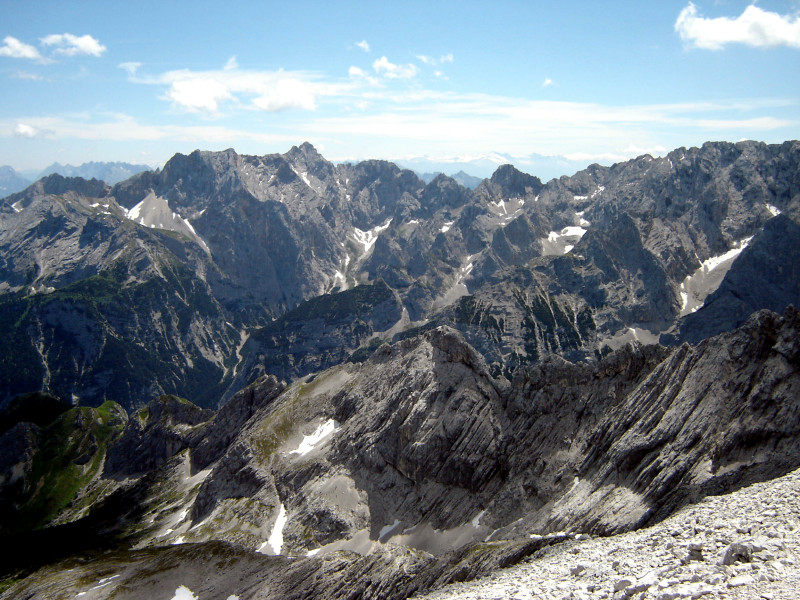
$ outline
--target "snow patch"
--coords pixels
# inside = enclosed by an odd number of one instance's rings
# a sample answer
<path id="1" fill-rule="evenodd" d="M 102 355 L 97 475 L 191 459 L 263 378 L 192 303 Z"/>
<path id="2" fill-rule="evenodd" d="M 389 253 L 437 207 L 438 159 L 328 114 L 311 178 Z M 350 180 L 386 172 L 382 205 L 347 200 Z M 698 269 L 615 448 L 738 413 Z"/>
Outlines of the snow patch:
<path id="1" fill-rule="evenodd" d="M 564 237 L 573 236 L 581 237 L 585 234 L 587 230 L 583 227 L 579 226 L 569 226 L 561 229 L 560 235 Z"/>
<path id="2" fill-rule="evenodd" d="M 480 522 L 482 518 L 485 514 L 487 510 L 483 510 L 477 515 L 473 518 L 471 522 L 472 526 L 476 528 L 480 527 Z"/>
<path id="3" fill-rule="evenodd" d="M 573 198 L 576 201 L 581 201 L 585 200 L 589 198 L 589 196 L 583 195 L 574 195 Z"/>
<path id="4" fill-rule="evenodd" d="M 197 596 L 186 586 L 181 586 L 176 589 L 173 598 L 170 600 L 198 600 Z"/>
<path id="5" fill-rule="evenodd" d="M 780 209 L 779 209 L 773 205 L 767 203 L 766 206 L 767 210 L 774 216 L 777 216 L 781 214 L 781 213 Z"/>
<path id="6" fill-rule="evenodd" d="M 559 231 L 551 231 L 544 242 L 543 255 L 550 255 L 566 254 L 574 248 L 574 243 L 569 242 L 575 242 L 585 234 L 587 230 L 579 226 L 568 226 Z"/>
<path id="7" fill-rule="evenodd" d="M 449 222 L 445 222 L 445 224 L 440 228 L 441 233 L 445 233 L 450 230 L 450 229 L 455 222 L 456 221 L 453 221 Z"/>
<path id="8" fill-rule="evenodd" d="M 283 545 L 283 530 L 287 521 L 287 515 L 285 507 L 282 502 L 272 531 L 267 541 L 258 548 L 257 552 L 269 555 L 280 555 Z"/>
<path id="9" fill-rule="evenodd" d="M 301 172 L 297 171 L 294 167 L 291 167 L 292 171 L 300 178 L 302 179 L 307 186 L 311 187 L 311 184 L 308 178 L 307 172 L 305 171 Z"/>
<path id="10" fill-rule="evenodd" d="M 715 269 L 725 262 L 730 261 L 737 257 L 747 246 L 752 239 L 752 236 L 739 242 L 735 247 L 723 254 L 718 256 L 712 257 L 703 262 L 701 268 L 707 271 L 711 271 Z"/>
<path id="11" fill-rule="evenodd" d="M 126 209 L 126 217 L 130 219 L 135 221 L 139 219 L 142 208 L 144 204 L 145 200 L 142 200 L 131 209 L 128 212 Z"/>
<path id="12" fill-rule="evenodd" d="M 382 527 L 378 535 L 378 539 L 381 540 L 387 535 L 397 528 L 397 527 L 402 521 L 395 519 L 393 523 Z"/>
<path id="13" fill-rule="evenodd" d="M 13 204 L 12 205 L 13 210 L 17 213 L 21 212 L 22 211 L 22 207 L 18 205 L 20 205 L 21 201 L 18 201 Z"/>
<path id="14" fill-rule="evenodd" d="M 298 448 L 288 453 L 292 454 L 297 454 L 303 456 L 311 452 L 331 435 L 339 429 L 340 425 L 335 420 L 329 419 L 318 426 L 316 430 L 311 435 L 305 435 Z"/>
<path id="15" fill-rule="evenodd" d="M 383 225 L 377 226 L 367 231 L 364 231 L 354 227 L 354 236 L 357 242 L 363 245 L 365 255 L 373 247 L 380 233 L 388 228 L 392 220 L 391 218 Z"/>
<path id="16" fill-rule="evenodd" d="M 202 238 L 198 235 L 193 226 L 189 221 L 170 209 L 168 200 L 157 196 L 151 191 L 144 199 L 129 210 L 125 210 L 125 216 L 140 225 L 152 228 L 178 232 L 190 238 L 196 242 L 210 255 L 211 253 L 209 248 Z"/>
<path id="17" fill-rule="evenodd" d="M 693 273 L 685 278 L 680 287 L 679 292 L 681 299 L 681 316 L 694 312 L 704 305 L 705 298 L 715 290 L 719 285 L 735 259 L 748 245 L 752 239 L 752 235 L 736 243 L 732 249 L 720 255 L 711 257 L 702 262 L 701 266 Z"/>
<path id="18" fill-rule="evenodd" d="M 498 201 L 489 203 L 496 207 L 504 213 L 502 214 L 507 214 L 506 203 L 503 199 Z"/>

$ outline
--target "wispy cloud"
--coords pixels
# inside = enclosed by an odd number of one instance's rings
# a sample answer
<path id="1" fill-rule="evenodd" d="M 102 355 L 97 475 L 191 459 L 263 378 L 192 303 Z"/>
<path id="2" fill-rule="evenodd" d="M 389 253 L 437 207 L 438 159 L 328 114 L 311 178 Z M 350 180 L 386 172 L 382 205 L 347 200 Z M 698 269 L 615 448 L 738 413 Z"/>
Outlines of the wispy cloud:
<path id="1" fill-rule="evenodd" d="M 12 36 L 6 36 L 3 41 L 3 45 L 0 48 L 0 55 L 5 57 L 26 59 L 42 61 L 44 58 L 36 47 L 25 43 Z"/>
<path id="2" fill-rule="evenodd" d="M 548 77 L 542 82 L 541 87 L 545 88 L 548 87 L 552 86 L 554 82 L 553 81 L 552 79 Z"/>
<path id="3" fill-rule="evenodd" d="M 371 49 L 369 43 L 365 40 L 359 41 L 361 42 L 356 43 L 356 46 L 360 48 L 362 50 L 367 53 L 369 53 Z"/>
<path id="4" fill-rule="evenodd" d="M 71 57 L 81 55 L 100 57 L 108 49 L 95 38 L 89 35 L 78 36 L 68 33 L 63 34 L 51 34 L 40 38 L 39 42 L 43 47 L 51 49 L 50 55 L 46 56 L 37 48 L 12 36 L 6 36 L 0 49 L 0 56 L 33 60 L 45 64 L 54 62 L 52 56 L 59 56 Z"/>
<path id="5" fill-rule="evenodd" d="M 200 71 L 185 69 L 149 74 L 146 67 L 135 61 L 118 64 L 133 84 L 153 87 L 153 96 L 168 102 L 184 116 L 171 118 L 171 125 L 155 125 L 123 115 L 67 115 L 47 118 L 18 115 L 15 120 L 0 120 L 0 137 L 42 137 L 84 140 L 157 141 L 174 151 L 184 142 L 207 148 L 216 144 L 244 148 L 260 143 L 297 143 L 297 139 L 313 139 L 331 149 L 331 159 L 346 158 L 367 148 L 383 158 L 418 153 L 422 147 L 427 154 L 483 153 L 493 149 L 516 155 L 530 154 L 571 155 L 579 148 L 582 155 L 611 160 L 629 159 L 631 150 L 698 144 L 708 139 L 789 138 L 799 125 L 796 119 L 798 103 L 795 99 L 636 105 L 546 101 L 492 94 L 460 93 L 427 87 L 417 75 L 422 66 L 393 64 L 384 56 L 365 67 L 352 66 L 339 78 L 303 71 L 267 71 L 243 69 L 231 59 L 218 69 Z M 297 111 L 274 118 L 268 114 L 292 109 Z M 198 124 L 196 114 L 215 121 Z M 541 86 L 557 85 L 547 78 Z M 254 119 L 247 111 L 263 112 Z"/>
<path id="6" fill-rule="evenodd" d="M 67 56 L 86 55 L 99 57 L 107 50 L 106 46 L 102 44 L 95 38 L 88 34 L 80 36 L 68 33 L 61 34 L 52 34 L 39 39 L 44 46 L 50 46 L 54 47 L 54 54 Z"/>
<path id="7" fill-rule="evenodd" d="M 40 81 L 44 80 L 44 77 L 40 75 L 34 73 L 30 73 L 25 71 L 18 71 L 11 76 L 17 79 L 36 81 Z"/>
<path id="8" fill-rule="evenodd" d="M 625 149 L 670 146 L 672 141 L 679 145 L 718 137 L 722 139 L 744 135 L 762 138 L 769 132 L 799 125 L 790 120 L 768 115 L 777 107 L 761 103 L 698 103 L 615 106 L 576 102 L 532 101 L 526 99 L 478 94 L 459 95 L 426 91 L 409 91 L 406 95 L 394 90 L 376 90 L 370 96 L 372 110 L 365 114 L 315 118 L 300 125 L 307 134 L 343 139 L 358 139 L 359 143 L 378 146 L 386 139 L 403 151 L 396 151 L 396 156 L 423 146 L 433 153 L 462 152 L 480 153 L 493 148 L 502 148 L 505 152 L 524 154 L 532 151 L 556 155 L 574 153 L 577 147 L 594 156 L 614 156 L 618 161 L 628 157 Z"/>
<path id="9" fill-rule="evenodd" d="M 32 117 L 23 122 L 0 119 L 0 137 L 12 136 L 31 139 L 45 137 L 65 140 L 70 139 L 90 141 L 141 142 L 167 141 L 171 143 L 186 142 L 207 148 L 209 144 L 228 144 L 246 141 L 264 144 L 277 143 L 285 144 L 298 142 L 293 134 L 258 131 L 248 128 L 239 128 L 214 125 L 152 125 L 143 123 L 129 115 L 115 113 L 97 114 L 86 114 L 80 113 L 43 117 Z"/>
<path id="10" fill-rule="evenodd" d="M 454 62 L 454 57 L 452 53 L 449 53 L 438 58 L 426 55 L 417 55 L 416 58 L 421 62 L 428 65 L 435 66 L 446 63 L 450 63 Z"/>
<path id="11" fill-rule="evenodd" d="M 133 79 L 136 75 L 138 70 L 143 64 L 139 62 L 125 62 L 119 64 L 118 67 L 128 72 L 129 76 Z"/>
<path id="12" fill-rule="evenodd" d="M 741 15 L 735 18 L 726 17 L 708 18 L 700 16 L 696 6 L 690 2 L 680 13 L 675 23 L 674 28 L 684 42 L 691 46 L 702 49 L 719 50 L 728 44 L 737 43 L 755 47 L 771 47 L 784 46 L 800 49 L 800 17 L 784 15 L 764 10 L 753 4 L 747 7 Z"/>

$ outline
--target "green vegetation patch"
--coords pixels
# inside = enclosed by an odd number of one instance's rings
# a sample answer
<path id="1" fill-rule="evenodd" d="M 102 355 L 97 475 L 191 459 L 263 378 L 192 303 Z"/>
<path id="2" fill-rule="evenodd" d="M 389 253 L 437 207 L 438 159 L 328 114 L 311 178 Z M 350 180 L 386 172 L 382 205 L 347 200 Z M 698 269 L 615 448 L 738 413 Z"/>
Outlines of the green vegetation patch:
<path id="1" fill-rule="evenodd" d="M 97 408 L 79 407 L 68 410 L 42 431 L 42 442 L 34 455 L 23 498 L 19 503 L 20 509 L 16 515 L 6 515 L 8 530 L 24 530 L 42 528 L 74 501 L 79 494 L 99 473 L 109 443 L 121 433 L 125 422 L 123 409 L 115 403 L 109 401 Z"/>

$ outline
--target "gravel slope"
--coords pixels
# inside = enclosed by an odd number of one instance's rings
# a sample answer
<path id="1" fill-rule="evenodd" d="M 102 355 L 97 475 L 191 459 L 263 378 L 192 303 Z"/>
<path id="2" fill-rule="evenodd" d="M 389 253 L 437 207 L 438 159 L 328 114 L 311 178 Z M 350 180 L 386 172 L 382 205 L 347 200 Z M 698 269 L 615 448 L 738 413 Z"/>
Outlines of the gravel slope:
<path id="1" fill-rule="evenodd" d="M 475 599 L 577 599 L 626 598 L 672 600 L 680 598 L 795 599 L 800 595 L 800 469 L 780 478 L 747 487 L 727 495 L 707 498 L 701 503 L 686 507 L 657 525 L 636 531 L 606 538 L 585 538 L 544 549 L 525 562 L 480 580 L 452 585 L 423 596 L 426 600 Z"/>

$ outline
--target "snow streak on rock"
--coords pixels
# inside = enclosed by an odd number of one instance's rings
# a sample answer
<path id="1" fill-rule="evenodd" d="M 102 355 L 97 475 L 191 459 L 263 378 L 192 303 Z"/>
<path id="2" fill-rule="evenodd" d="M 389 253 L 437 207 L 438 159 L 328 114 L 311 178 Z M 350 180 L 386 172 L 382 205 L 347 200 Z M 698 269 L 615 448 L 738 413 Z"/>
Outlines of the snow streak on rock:
<path id="1" fill-rule="evenodd" d="M 287 514 L 285 506 L 281 503 L 279 510 L 274 526 L 270 536 L 267 541 L 262 544 L 257 551 L 264 554 L 273 555 L 280 555 L 283 545 L 283 530 L 287 521 Z"/>
<path id="2" fill-rule="evenodd" d="M 306 455 L 312 451 L 317 447 L 339 428 L 339 424 L 335 421 L 331 419 L 319 425 L 315 431 L 309 435 L 305 435 L 297 449 L 291 451 L 290 454 Z"/>
<path id="3" fill-rule="evenodd" d="M 364 254 L 370 251 L 376 241 L 379 234 L 388 228 L 392 220 L 391 218 L 383 225 L 377 226 L 367 231 L 364 231 L 354 227 L 354 236 L 357 242 L 364 246 Z"/>

